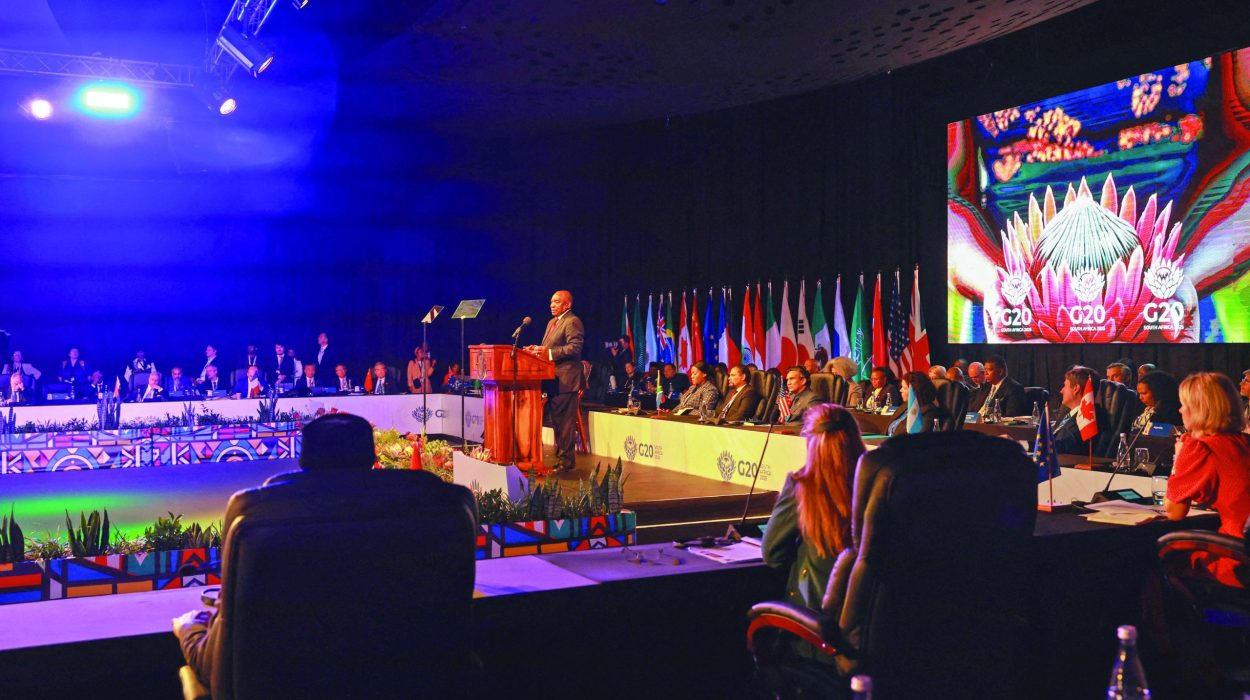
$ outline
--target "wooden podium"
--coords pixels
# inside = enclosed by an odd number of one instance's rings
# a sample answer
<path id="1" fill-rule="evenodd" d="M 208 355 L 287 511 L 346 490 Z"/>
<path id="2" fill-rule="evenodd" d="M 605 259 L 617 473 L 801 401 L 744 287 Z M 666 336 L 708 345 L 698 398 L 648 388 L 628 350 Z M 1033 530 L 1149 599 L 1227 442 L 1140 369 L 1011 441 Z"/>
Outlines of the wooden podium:
<path id="1" fill-rule="evenodd" d="M 514 363 L 512 345 L 475 345 L 469 347 L 469 364 L 466 373 L 482 381 L 485 401 L 484 444 L 491 452 L 493 462 L 516 464 L 520 469 L 543 471 L 542 426 L 543 411 L 541 381 L 555 378 L 555 364 L 517 348 Z"/>

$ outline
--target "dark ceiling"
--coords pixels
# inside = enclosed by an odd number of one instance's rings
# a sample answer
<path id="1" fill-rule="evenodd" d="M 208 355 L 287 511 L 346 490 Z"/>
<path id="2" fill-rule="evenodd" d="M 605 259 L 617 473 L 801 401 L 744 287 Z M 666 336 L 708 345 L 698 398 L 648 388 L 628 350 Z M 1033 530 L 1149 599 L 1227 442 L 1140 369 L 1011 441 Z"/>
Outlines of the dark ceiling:
<path id="1" fill-rule="evenodd" d="M 324 50 L 328 34 L 338 56 L 340 87 L 355 96 L 374 95 L 369 107 L 378 117 L 424 127 L 482 130 L 563 129 L 701 113 L 810 91 L 910 65 L 998 37 L 1093 2 L 1088 0 L 623 0 L 592 2 L 541 2 L 534 0 L 315 0 L 300 13 L 282 2 L 262 37 L 288 54 L 279 53 L 275 67 L 301 61 L 300 51 Z M 179 62 L 197 62 L 230 3 L 223 0 L 177 0 L 139 5 L 100 0 L 17 0 L 0 8 L 1 47 Z M 259 80 L 299 81 L 299 71 L 274 71 Z"/>

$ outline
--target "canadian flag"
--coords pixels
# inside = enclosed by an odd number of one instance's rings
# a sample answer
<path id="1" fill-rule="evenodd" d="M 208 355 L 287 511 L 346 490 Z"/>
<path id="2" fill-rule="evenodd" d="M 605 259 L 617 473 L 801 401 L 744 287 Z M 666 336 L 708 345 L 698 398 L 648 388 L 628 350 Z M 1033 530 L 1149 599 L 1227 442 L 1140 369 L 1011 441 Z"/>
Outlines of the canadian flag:
<path id="1" fill-rule="evenodd" d="M 1088 377 L 1079 408 L 1079 412 L 1075 418 L 1083 441 L 1089 441 L 1098 434 L 1094 398 L 1094 391 L 1092 382 Z"/>

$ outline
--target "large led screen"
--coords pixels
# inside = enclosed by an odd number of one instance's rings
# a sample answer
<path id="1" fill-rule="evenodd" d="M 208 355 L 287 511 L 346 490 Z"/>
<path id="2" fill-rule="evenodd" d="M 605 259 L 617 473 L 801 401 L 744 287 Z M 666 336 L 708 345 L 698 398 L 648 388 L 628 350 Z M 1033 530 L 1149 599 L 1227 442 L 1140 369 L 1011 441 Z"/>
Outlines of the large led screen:
<path id="1" fill-rule="evenodd" d="M 1209 343 L 1250 341 L 1250 106 L 1250 49 L 1242 49 L 1059 96 L 1003 109 L 948 125 L 948 339 L 955 343 Z"/>

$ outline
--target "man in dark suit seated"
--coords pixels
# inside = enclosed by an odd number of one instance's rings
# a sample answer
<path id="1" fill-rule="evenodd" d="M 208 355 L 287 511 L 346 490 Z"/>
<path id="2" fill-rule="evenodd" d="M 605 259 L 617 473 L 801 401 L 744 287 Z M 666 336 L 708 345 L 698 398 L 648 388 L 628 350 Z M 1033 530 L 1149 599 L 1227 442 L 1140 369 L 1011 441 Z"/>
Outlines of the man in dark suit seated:
<path id="1" fill-rule="evenodd" d="M 332 385 L 338 394 L 349 394 L 353 389 L 353 385 L 348 375 L 348 370 L 345 364 L 339 363 L 334 368 L 334 374 L 332 380 Z"/>
<path id="2" fill-rule="evenodd" d="M 169 377 L 166 380 L 166 387 L 167 395 L 184 395 L 193 389 L 189 378 L 183 375 L 183 369 L 179 366 L 175 366 L 170 369 Z"/>
<path id="3" fill-rule="evenodd" d="M 227 511 L 227 522 L 232 522 L 234 514 L 242 510 L 250 499 L 262 499 L 274 489 L 281 489 L 283 493 L 307 494 L 308 500 L 314 500 L 329 489 L 342 489 L 344 472 L 369 472 L 377 460 L 371 425 L 365 419 L 354 415 L 341 413 L 322 416 L 307 424 L 302 431 L 302 451 L 299 461 L 300 470 L 271 477 L 260 490 L 236 493 Z M 202 683 L 210 683 L 220 659 L 222 640 L 216 610 L 199 609 L 191 611 L 173 619 L 173 631 L 179 642 L 184 657 Z M 427 482 L 429 490 L 450 489 L 459 493 L 467 507 L 473 508 L 471 495 L 464 487 L 448 485 L 428 472 L 410 472 L 413 477 Z M 228 580 L 247 580 L 245 572 Z M 384 471 L 377 476 L 391 476 Z M 330 605 L 334 601 L 321 601 Z"/>
<path id="4" fill-rule="evenodd" d="M 373 367 L 372 372 L 372 378 L 373 386 L 369 393 L 375 395 L 388 395 L 397 393 L 397 387 L 395 382 L 388 376 L 388 372 L 384 363 L 380 362 L 376 362 Z"/>
<path id="5" fill-rule="evenodd" d="M 875 411 L 889 407 L 896 407 L 901 405 L 902 401 L 898 383 L 895 379 L 892 372 L 886 367 L 874 367 L 870 373 L 870 390 L 865 397 L 865 407 L 869 410 Z"/>
<path id="6" fill-rule="evenodd" d="M 804 412 L 811 406 L 820 403 L 816 393 L 809 388 L 810 376 L 805 368 L 795 365 L 786 370 L 786 387 L 790 395 L 790 414 L 784 423 L 791 424 L 802 424 Z"/>
<path id="7" fill-rule="evenodd" d="M 218 369 L 216 365 L 208 365 L 204 370 L 206 378 L 199 382 L 197 386 L 200 392 L 208 396 L 218 395 L 228 391 L 227 381 L 218 376 Z"/>
<path id="8" fill-rule="evenodd" d="M 1087 384 L 1091 384 L 1096 392 L 1100 380 L 1096 372 L 1088 367 L 1075 365 L 1065 373 L 1064 383 L 1060 390 L 1062 406 L 1066 409 L 1054 424 L 1054 446 L 1057 453 L 1090 455 L 1091 451 L 1091 440 L 1085 440 L 1081 434 L 1079 417 L 1082 412 L 1082 402 Z M 1100 433 L 1106 432 L 1109 422 L 1109 417 L 1102 406 L 1093 403 L 1091 398 L 1094 419 Z M 1092 440 L 1098 439 L 1096 435 Z"/>
<path id="9" fill-rule="evenodd" d="M 111 393 L 112 386 L 105 384 L 103 376 L 103 372 L 97 369 L 92 372 L 88 377 L 86 386 L 82 388 L 81 398 L 97 401 L 102 397 Z"/>
<path id="10" fill-rule="evenodd" d="M 288 355 L 283 343 L 275 343 L 274 354 L 268 358 L 268 377 L 273 384 L 282 384 L 293 381 L 295 377 L 294 358 Z"/>
<path id="11" fill-rule="evenodd" d="M 749 383 L 749 372 L 743 365 L 739 364 L 730 369 L 728 375 L 728 386 L 725 396 L 716 409 L 716 418 L 729 422 L 736 422 L 746 420 L 754 416 L 761 398 Z"/>
<path id="12" fill-rule="evenodd" d="M 31 403 L 34 398 L 34 376 L 16 371 L 8 375 L 2 387 L 5 405 L 21 405 Z"/>
<path id="13" fill-rule="evenodd" d="M 151 370 L 148 375 L 148 381 L 146 385 L 141 387 L 136 387 L 127 400 L 134 402 L 164 401 L 166 397 L 165 389 L 162 382 L 162 376 L 157 370 Z"/>
<path id="14" fill-rule="evenodd" d="M 1031 413 L 1032 406 L 1027 406 L 1023 386 L 1008 375 L 1007 361 L 1001 355 L 995 355 L 984 361 L 985 381 L 972 396 L 970 400 L 969 409 L 985 416 L 989 409 L 991 401 L 1000 400 L 1000 415 L 1007 417 L 1027 415 Z"/>
<path id="15" fill-rule="evenodd" d="M 303 365 L 303 376 L 296 380 L 294 384 L 294 391 L 296 395 L 304 397 L 312 395 L 315 388 L 321 386 L 316 379 L 316 365 L 310 363 Z"/>
<path id="16" fill-rule="evenodd" d="M 231 392 L 231 398 L 237 399 L 242 398 L 261 398 L 268 392 L 268 386 L 258 366 L 247 367 L 246 375 L 238 378 Z"/>

